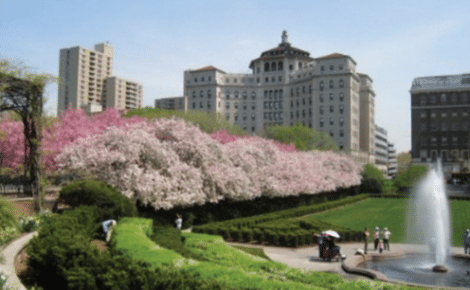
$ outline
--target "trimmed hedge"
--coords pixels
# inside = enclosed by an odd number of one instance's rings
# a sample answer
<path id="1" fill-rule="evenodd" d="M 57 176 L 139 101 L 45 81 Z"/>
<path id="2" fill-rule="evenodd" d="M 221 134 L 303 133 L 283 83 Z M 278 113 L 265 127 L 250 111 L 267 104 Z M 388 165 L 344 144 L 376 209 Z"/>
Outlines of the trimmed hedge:
<path id="1" fill-rule="evenodd" d="M 249 243 L 253 242 L 269 244 L 278 246 L 295 247 L 317 243 L 317 236 L 314 235 L 324 230 L 331 229 L 338 231 L 344 241 L 360 240 L 360 232 L 318 221 L 295 219 L 294 218 L 316 213 L 361 201 L 369 198 L 369 195 L 360 195 L 358 196 L 345 198 L 340 200 L 286 210 L 279 212 L 260 215 L 247 218 L 243 218 L 221 222 L 217 222 L 204 225 L 193 228 L 192 232 L 216 235 L 220 235 L 226 240 Z M 229 231 L 225 234 L 220 234 L 226 231 Z"/>
<path id="2" fill-rule="evenodd" d="M 114 187 L 102 181 L 93 179 L 91 180 L 81 180 L 70 183 L 62 188 L 57 202 L 54 207 L 55 212 L 59 203 L 62 202 L 74 208 L 82 205 L 95 206 L 100 209 L 100 219 L 103 220 L 113 219 L 118 220 L 122 217 L 127 216 L 137 216 L 137 209 L 134 203 L 126 197 Z"/>
<path id="3" fill-rule="evenodd" d="M 95 290 L 134 289 L 140 290 L 147 289 L 161 289 L 176 290 L 199 289 L 208 290 L 213 289 L 228 290 L 233 289 L 223 285 L 219 282 L 203 281 L 196 275 L 184 270 L 178 269 L 172 266 L 166 267 L 160 267 L 141 260 L 135 260 L 117 250 L 112 243 L 109 251 L 100 251 L 91 244 L 92 235 L 90 230 L 93 218 L 85 215 L 86 211 L 93 215 L 91 207 L 79 207 L 75 209 L 66 211 L 60 215 L 54 215 L 46 222 L 42 224 L 37 236 L 33 238 L 26 248 L 29 257 L 28 262 L 31 271 L 26 281 L 26 285 L 39 286 L 46 290 L 57 289 L 65 289 L 74 290 L 85 289 Z M 142 257 L 148 258 L 157 247 L 147 236 L 152 234 L 152 220 L 138 220 L 138 223 L 128 222 L 123 218 L 116 228 L 120 247 L 133 256 L 140 253 Z M 172 251 L 159 248 L 166 252 L 163 256 L 167 257 L 170 252 L 178 259 L 182 257 Z"/>
<path id="4" fill-rule="evenodd" d="M 198 205 L 181 207 L 175 207 L 169 210 L 160 210 L 156 211 L 152 207 L 143 205 L 137 200 L 137 205 L 139 212 L 139 216 L 150 218 L 173 226 L 176 214 L 182 215 L 183 219 L 183 228 L 187 228 L 214 222 L 231 220 L 263 214 L 281 211 L 288 209 L 317 204 L 323 202 L 337 200 L 349 196 L 355 196 L 359 191 L 359 187 L 352 187 L 350 188 L 344 188 L 331 192 L 326 192 L 318 194 L 301 194 L 298 196 L 276 197 L 261 197 L 246 201 L 222 200 L 215 203 L 206 203 L 202 205 Z"/>

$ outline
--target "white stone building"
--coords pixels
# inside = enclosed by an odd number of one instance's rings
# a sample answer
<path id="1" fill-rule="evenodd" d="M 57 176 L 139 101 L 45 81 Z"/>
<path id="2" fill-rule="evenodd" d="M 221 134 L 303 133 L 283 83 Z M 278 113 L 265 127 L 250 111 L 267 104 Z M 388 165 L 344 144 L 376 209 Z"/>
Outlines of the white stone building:
<path id="1" fill-rule="evenodd" d="M 253 73 L 246 74 L 225 72 L 213 66 L 208 66 L 194 70 L 184 71 L 184 88 L 183 97 L 188 110 L 200 110 L 208 112 L 216 112 L 228 119 L 230 123 L 236 125 L 253 134 L 258 134 L 267 126 L 282 125 L 287 126 L 299 123 L 314 129 L 326 132 L 336 141 L 341 149 L 349 153 L 363 163 L 374 163 L 375 156 L 374 93 L 372 86 L 372 80 L 369 76 L 356 72 L 356 62 L 348 55 L 336 53 L 316 58 L 311 57 L 309 52 L 293 47 L 288 41 L 287 33 L 283 31 L 281 43 L 276 47 L 263 52 L 248 64 Z"/>

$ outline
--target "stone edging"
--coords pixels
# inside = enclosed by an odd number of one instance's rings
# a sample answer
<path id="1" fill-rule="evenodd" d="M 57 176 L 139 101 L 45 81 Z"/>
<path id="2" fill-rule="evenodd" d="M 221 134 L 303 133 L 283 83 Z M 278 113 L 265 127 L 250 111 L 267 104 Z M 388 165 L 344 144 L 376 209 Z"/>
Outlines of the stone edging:
<path id="1" fill-rule="evenodd" d="M 437 286 L 408 282 L 396 280 L 391 279 L 387 277 L 382 273 L 377 271 L 356 267 L 360 264 L 366 261 L 371 260 L 376 260 L 393 259 L 402 257 L 406 255 L 406 253 L 402 252 L 400 253 L 396 253 L 393 255 L 380 255 L 375 254 L 371 255 L 367 255 L 362 254 L 358 256 L 351 257 L 348 262 L 343 261 L 341 267 L 346 273 L 359 275 L 367 277 L 371 279 L 378 280 L 385 282 L 396 284 L 400 284 L 408 286 L 414 286 L 427 288 L 434 289 L 442 289 L 442 286 Z M 452 257 L 462 259 L 466 259 L 470 260 L 470 256 L 461 254 L 453 254 Z M 445 286 L 444 289 L 462 289 L 458 288 Z"/>

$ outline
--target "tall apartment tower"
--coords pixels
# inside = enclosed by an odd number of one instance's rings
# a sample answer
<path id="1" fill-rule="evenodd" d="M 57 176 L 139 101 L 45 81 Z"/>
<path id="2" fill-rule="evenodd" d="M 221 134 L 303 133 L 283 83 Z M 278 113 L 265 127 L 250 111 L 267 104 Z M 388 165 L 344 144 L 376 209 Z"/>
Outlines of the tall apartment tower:
<path id="1" fill-rule="evenodd" d="M 250 62 L 249 67 L 253 72 L 248 74 L 227 73 L 213 66 L 208 66 L 194 70 L 184 71 L 184 85 L 183 98 L 187 110 L 199 110 L 218 113 L 227 118 L 231 124 L 236 125 L 253 134 L 259 134 L 264 128 L 275 125 L 291 126 L 297 123 L 328 133 L 339 145 L 341 149 L 348 152 L 362 163 L 374 163 L 375 155 L 374 94 L 371 77 L 356 72 L 356 62 L 348 55 L 336 53 L 316 58 L 311 57 L 309 52 L 294 47 L 289 43 L 286 30 L 281 36 L 281 43 L 276 47 L 262 52 L 260 56 Z"/>
<path id="2" fill-rule="evenodd" d="M 142 105 L 142 85 L 138 83 L 110 76 L 112 76 L 114 49 L 109 43 L 99 43 L 94 46 L 94 50 L 92 50 L 78 46 L 61 49 L 59 55 L 59 74 L 58 97 L 58 115 L 62 114 L 64 110 L 70 106 L 73 108 L 82 108 L 88 113 L 100 112 L 107 108 L 114 107 L 118 109 L 124 109 L 138 107 Z M 111 86 L 117 82 L 116 86 Z"/>

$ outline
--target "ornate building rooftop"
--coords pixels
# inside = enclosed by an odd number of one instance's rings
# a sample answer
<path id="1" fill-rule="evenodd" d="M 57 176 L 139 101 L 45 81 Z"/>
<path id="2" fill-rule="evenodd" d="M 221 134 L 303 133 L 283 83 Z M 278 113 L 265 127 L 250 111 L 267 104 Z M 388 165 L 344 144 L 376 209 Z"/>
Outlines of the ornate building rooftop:
<path id="1" fill-rule="evenodd" d="M 463 88 L 470 89 L 470 74 L 462 74 L 458 75 L 445 75 L 439 76 L 419 77 L 414 79 L 412 85 L 410 92 L 412 93 L 417 91 L 436 90 L 456 89 Z"/>

